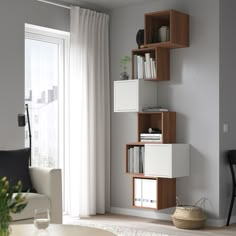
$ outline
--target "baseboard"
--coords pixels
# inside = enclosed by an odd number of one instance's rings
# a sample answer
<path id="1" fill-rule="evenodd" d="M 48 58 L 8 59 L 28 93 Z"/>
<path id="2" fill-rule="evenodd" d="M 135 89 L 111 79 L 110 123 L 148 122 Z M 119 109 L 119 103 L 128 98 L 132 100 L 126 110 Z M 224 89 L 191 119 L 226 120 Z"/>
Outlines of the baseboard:
<path id="1" fill-rule="evenodd" d="M 171 213 L 166 213 L 168 214 L 162 213 L 160 213 L 156 211 L 148 211 L 144 210 L 130 209 L 123 208 L 111 207 L 111 213 L 116 214 L 126 215 L 133 216 L 148 218 L 162 220 L 172 221 L 171 217 Z"/>
<path id="2" fill-rule="evenodd" d="M 156 211 L 149 211 L 134 209 L 121 208 L 115 207 L 111 207 L 111 213 L 116 214 L 126 215 L 140 217 L 155 219 L 160 220 L 172 221 L 171 215 L 173 214 L 173 209 L 170 209 L 169 212 L 164 213 L 160 213 Z M 216 227 L 224 227 L 226 224 L 226 219 L 207 219 L 206 224 L 207 226 Z M 236 216 L 232 216 L 230 220 L 230 224 L 236 223 Z"/>
<path id="3" fill-rule="evenodd" d="M 206 225 L 216 227 L 222 227 L 226 226 L 227 219 L 226 218 L 224 219 L 207 219 L 206 224 Z M 236 223 L 236 216 L 231 216 L 230 223 L 231 224 Z"/>

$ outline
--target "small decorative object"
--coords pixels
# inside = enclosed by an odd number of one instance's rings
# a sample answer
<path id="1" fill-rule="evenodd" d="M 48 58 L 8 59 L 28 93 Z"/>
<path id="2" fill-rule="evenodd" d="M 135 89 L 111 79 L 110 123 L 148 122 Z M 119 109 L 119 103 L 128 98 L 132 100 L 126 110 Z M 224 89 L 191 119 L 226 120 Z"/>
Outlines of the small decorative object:
<path id="1" fill-rule="evenodd" d="M 141 46 L 142 45 L 144 44 L 144 29 L 139 29 L 136 35 L 136 40 L 139 50 Z"/>
<path id="2" fill-rule="evenodd" d="M 9 236 L 10 234 L 10 228 L 9 226 L 12 219 L 10 214 L 20 213 L 26 206 L 27 204 L 25 197 L 21 194 L 22 188 L 22 182 L 20 181 L 14 186 L 10 186 L 8 181 L 6 177 L 4 177 L 0 179 L 0 236 Z"/>
<path id="3" fill-rule="evenodd" d="M 50 218 L 49 209 L 35 209 L 34 216 L 34 224 L 37 229 L 39 229 L 39 230 L 48 228 L 48 227 L 50 223 Z"/>
<path id="4" fill-rule="evenodd" d="M 161 26 L 158 31 L 158 34 L 159 42 L 166 42 L 170 40 L 169 33 L 169 27 L 167 26 Z"/>
<path id="5" fill-rule="evenodd" d="M 123 80 L 128 80 L 129 78 L 129 74 L 127 72 L 127 66 L 129 62 L 130 64 L 131 58 L 128 56 L 124 56 L 120 61 L 120 65 L 123 69 L 123 72 L 120 73 L 120 79 Z"/>
<path id="6" fill-rule="evenodd" d="M 152 134 L 155 133 L 161 134 L 162 133 L 160 129 L 158 128 L 148 128 L 148 133 Z"/>
<path id="7" fill-rule="evenodd" d="M 203 202 L 199 205 L 201 206 L 206 199 L 205 198 L 201 198 L 200 200 L 196 202 L 193 206 L 190 205 L 177 205 L 174 214 L 172 215 L 172 219 L 174 224 L 177 228 L 186 229 L 198 229 L 203 228 L 206 220 L 206 217 L 201 207 L 197 206 L 198 203 L 202 201 Z M 177 203 L 179 204 L 180 201 L 177 197 Z"/>

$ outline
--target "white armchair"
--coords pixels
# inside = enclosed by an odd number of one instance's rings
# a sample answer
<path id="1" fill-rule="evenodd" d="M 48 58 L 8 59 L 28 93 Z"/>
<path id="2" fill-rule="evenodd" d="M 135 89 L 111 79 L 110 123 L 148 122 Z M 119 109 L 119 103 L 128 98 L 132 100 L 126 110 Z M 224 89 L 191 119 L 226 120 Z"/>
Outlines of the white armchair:
<path id="1" fill-rule="evenodd" d="M 62 186 L 61 171 L 60 169 L 46 168 L 34 167 L 30 167 L 30 174 L 33 187 L 37 193 L 26 193 L 26 197 L 28 201 L 26 208 L 20 213 L 16 214 L 12 214 L 13 224 L 24 223 L 32 223 L 34 215 L 34 209 L 39 208 L 49 208 L 50 212 L 51 222 L 61 224 L 62 222 Z"/>

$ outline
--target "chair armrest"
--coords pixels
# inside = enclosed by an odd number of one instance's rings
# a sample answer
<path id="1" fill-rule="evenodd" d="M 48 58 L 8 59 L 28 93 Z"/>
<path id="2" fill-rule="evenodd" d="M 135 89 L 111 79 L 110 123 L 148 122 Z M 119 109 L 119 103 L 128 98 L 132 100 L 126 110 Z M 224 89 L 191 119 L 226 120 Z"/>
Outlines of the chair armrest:
<path id="1" fill-rule="evenodd" d="M 50 212 L 51 220 L 52 223 L 57 223 L 61 224 L 62 222 L 62 186 L 61 169 L 46 168 L 38 167 L 30 167 L 30 173 L 32 184 L 35 190 L 40 194 L 42 194 L 48 196 L 50 200 L 51 206 Z"/>

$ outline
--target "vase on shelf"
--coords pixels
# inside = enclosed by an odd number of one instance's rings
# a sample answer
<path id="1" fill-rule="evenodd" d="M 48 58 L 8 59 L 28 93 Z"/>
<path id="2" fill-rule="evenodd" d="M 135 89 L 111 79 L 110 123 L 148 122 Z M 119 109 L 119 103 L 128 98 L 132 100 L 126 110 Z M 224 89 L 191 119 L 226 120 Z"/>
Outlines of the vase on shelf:
<path id="1" fill-rule="evenodd" d="M 144 29 L 139 29 L 136 35 L 136 41 L 139 49 L 142 47 L 140 46 L 144 44 Z"/>

